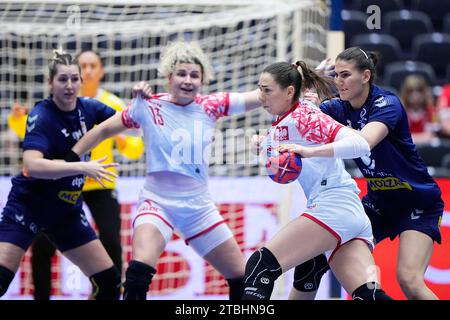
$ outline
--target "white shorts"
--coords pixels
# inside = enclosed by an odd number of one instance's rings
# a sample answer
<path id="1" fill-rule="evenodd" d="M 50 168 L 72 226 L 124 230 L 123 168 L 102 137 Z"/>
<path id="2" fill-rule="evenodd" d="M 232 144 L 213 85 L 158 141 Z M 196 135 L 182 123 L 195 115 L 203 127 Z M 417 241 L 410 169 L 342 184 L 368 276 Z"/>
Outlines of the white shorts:
<path id="1" fill-rule="evenodd" d="M 307 208 L 301 216 L 311 219 L 323 227 L 333 235 L 337 239 L 338 243 L 335 249 L 325 252 L 329 262 L 335 252 L 343 245 L 349 241 L 357 239 L 365 241 L 369 246 L 370 250 L 373 250 L 374 244 L 371 225 L 370 221 L 365 212 L 361 202 L 357 194 L 352 190 L 341 188 L 334 188 L 325 190 L 319 194 L 316 198 L 309 202 Z"/>
<path id="2" fill-rule="evenodd" d="M 172 195 L 161 195 L 144 188 L 141 192 L 138 204 L 138 208 L 132 218 L 133 228 L 146 223 L 151 223 L 155 225 L 164 237 L 166 245 L 172 237 L 174 231 L 202 257 L 221 244 L 233 236 L 231 231 L 217 209 L 210 196 L 209 192 L 206 191 L 196 195 L 177 195 L 176 197 Z"/>

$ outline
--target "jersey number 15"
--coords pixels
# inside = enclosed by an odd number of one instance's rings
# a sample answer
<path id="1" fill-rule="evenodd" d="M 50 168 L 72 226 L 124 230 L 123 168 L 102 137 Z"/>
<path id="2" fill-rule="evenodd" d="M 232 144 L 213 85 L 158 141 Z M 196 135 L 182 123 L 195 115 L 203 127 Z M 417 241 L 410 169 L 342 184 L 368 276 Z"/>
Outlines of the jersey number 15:
<path id="1" fill-rule="evenodd" d="M 154 122 L 156 124 L 163 126 L 164 124 L 164 120 L 160 112 L 160 109 L 156 107 L 149 106 L 153 116 Z"/>

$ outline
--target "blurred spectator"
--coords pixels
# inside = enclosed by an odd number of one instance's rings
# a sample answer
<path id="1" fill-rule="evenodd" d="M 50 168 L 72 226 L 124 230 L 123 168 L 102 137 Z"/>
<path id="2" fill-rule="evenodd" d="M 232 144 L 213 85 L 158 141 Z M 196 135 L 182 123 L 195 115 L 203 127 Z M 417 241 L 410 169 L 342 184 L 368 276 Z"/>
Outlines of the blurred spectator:
<path id="1" fill-rule="evenodd" d="M 436 133 L 439 127 L 437 117 L 436 109 L 434 103 L 431 87 L 427 83 L 424 77 L 420 75 L 409 75 L 404 80 L 400 89 L 400 98 L 407 112 L 409 125 L 413 141 L 416 144 L 421 144 L 430 143 L 432 140 L 437 138 Z"/>
<path id="2" fill-rule="evenodd" d="M 7 116 L 7 121 L 8 127 L 3 120 L 6 113 L 7 107 L 0 111 L 0 144 L 1 148 L 0 157 L 0 167 L 1 165 L 0 175 L 5 176 L 12 176 L 18 173 L 21 168 L 21 162 L 22 150 L 20 149 L 21 145 L 21 140 L 24 138 L 19 138 L 16 130 L 22 130 L 19 128 L 23 127 L 22 131 L 24 131 L 27 108 L 18 103 L 14 103 L 11 107 L 11 111 Z M 20 122 L 15 119 L 20 119 L 23 118 Z"/>
<path id="3" fill-rule="evenodd" d="M 450 138 L 450 82 L 442 87 L 442 91 L 438 99 L 437 104 L 438 118 L 440 126 L 440 133 L 442 137 L 446 138 Z"/>
<path id="4" fill-rule="evenodd" d="M 17 136 L 19 138 L 23 141 L 25 133 L 26 120 L 28 109 L 27 107 L 22 105 L 18 103 L 14 103 L 8 116 L 8 126 Z"/>

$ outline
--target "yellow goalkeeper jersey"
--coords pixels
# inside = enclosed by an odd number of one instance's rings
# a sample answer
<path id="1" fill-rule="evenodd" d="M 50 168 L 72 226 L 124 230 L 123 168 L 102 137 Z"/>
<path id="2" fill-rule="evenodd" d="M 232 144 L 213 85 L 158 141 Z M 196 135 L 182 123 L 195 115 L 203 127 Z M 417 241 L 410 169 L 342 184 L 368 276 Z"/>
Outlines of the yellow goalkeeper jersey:
<path id="1" fill-rule="evenodd" d="M 142 156 L 144 148 L 144 145 L 141 137 L 124 136 L 124 143 L 117 143 L 116 146 L 117 150 L 124 156 L 132 160 L 136 160 Z M 114 162 L 113 153 L 114 143 L 115 137 L 109 138 L 103 141 L 91 151 L 91 159 L 94 160 L 102 157 L 107 156 L 105 163 Z M 97 94 L 96 99 L 119 112 L 125 107 L 125 103 L 119 98 L 113 94 L 103 89 L 99 89 Z M 100 189 L 104 189 L 97 181 L 89 177 L 86 177 L 85 183 L 82 191 L 87 191 Z M 103 181 L 107 189 L 115 189 L 115 181 L 111 182 L 104 180 Z M 117 173 L 116 167 L 112 167 L 107 170 Z"/>
<path id="2" fill-rule="evenodd" d="M 123 136 L 109 138 L 103 141 L 91 151 L 91 159 L 94 160 L 107 156 L 107 159 L 103 162 L 107 163 L 114 162 L 113 153 L 114 143 L 116 139 L 116 148 L 122 155 L 132 160 L 138 159 L 142 156 L 144 149 L 144 144 L 141 137 Z M 97 94 L 96 99 L 119 112 L 125 107 L 125 103 L 119 98 L 113 94 L 103 89 L 99 89 Z M 19 118 L 14 118 L 11 113 L 8 117 L 8 126 L 22 139 L 25 137 L 26 115 Z M 89 177 L 87 177 L 82 191 L 89 191 L 93 190 L 104 189 L 97 181 Z M 103 180 L 104 183 L 107 189 L 114 189 L 116 183 Z M 116 167 L 112 167 L 107 170 L 117 173 Z"/>

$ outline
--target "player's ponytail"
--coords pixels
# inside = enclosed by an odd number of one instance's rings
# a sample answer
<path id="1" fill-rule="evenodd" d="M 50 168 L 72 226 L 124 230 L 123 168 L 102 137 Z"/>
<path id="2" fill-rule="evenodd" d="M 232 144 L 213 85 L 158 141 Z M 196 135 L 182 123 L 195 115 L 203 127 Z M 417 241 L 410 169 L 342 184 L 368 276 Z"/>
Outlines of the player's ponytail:
<path id="1" fill-rule="evenodd" d="M 371 51 L 367 51 L 367 53 L 369 57 L 372 61 L 374 68 L 376 68 L 378 62 L 379 56 L 376 52 Z"/>
<path id="2" fill-rule="evenodd" d="M 330 98 L 332 94 L 330 89 L 333 83 L 333 80 L 329 78 L 323 78 L 314 71 L 308 67 L 304 61 L 297 61 L 294 65 L 298 68 L 300 67 L 303 78 L 303 84 L 302 82 L 303 87 L 309 89 L 314 88 L 321 98 Z"/>
<path id="3" fill-rule="evenodd" d="M 297 61 L 294 65 L 286 62 L 280 62 L 274 63 L 265 68 L 262 72 L 271 74 L 276 83 L 283 89 L 292 85 L 295 89 L 292 101 L 293 103 L 299 100 L 301 93 L 303 87 L 310 88 L 315 88 L 321 97 L 331 97 L 331 92 L 330 88 L 331 84 L 331 80 L 322 78 L 306 66 L 305 62 L 301 61 Z"/>

